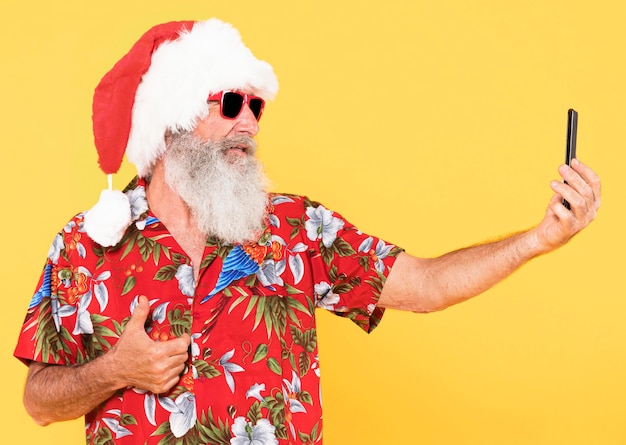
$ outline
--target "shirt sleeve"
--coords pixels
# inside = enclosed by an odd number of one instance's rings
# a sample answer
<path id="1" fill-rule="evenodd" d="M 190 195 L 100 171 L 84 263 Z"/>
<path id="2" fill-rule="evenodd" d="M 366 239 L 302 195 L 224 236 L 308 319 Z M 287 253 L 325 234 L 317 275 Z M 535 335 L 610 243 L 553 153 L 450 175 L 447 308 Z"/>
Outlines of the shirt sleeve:
<path id="1" fill-rule="evenodd" d="M 312 251 L 309 256 L 313 275 L 313 288 L 316 306 L 351 320 L 367 332 L 371 332 L 379 323 L 384 312 L 383 308 L 377 305 L 384 284 L 398 255 L 402 249 L 379 238 L 363 233 L 339 214 L 328 209 L 316 202 L 304 198 L 304 227 L 305 237 Z"/>
<path id="2" fill-rule="evenodd" d="M 67 365 L 79 363 L 85 359 L 82 337 L 80 329 L 80 302 L 86 291 L 81 266 L 88 252 L 82 242 L 82 217 L 76 217 L 57 234 L 49 250 L 48 257 L 33 296 L 30 301 L 13 355 L 25 363 L 35 361 L 51 364 Z"/>

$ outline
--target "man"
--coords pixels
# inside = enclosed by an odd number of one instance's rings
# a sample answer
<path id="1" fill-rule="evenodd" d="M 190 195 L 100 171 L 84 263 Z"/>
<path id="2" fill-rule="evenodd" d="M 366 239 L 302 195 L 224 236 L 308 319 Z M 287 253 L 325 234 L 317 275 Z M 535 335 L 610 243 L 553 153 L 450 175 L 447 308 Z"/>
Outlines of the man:
<path id="1" fill-rule="evenodd" d="M 417 258 L 384 241 L 361 232 L 337 214 L 303 196 L 268 194 L 262 170 L 254 157 L 256 136 L 265 100 L 273 98 L 278 86 L 270 66 L 251 55 L 233 28 L 217 20 L 163 24 L 149 30 L 102 80 L 94 96 L 94 131 L 101 169 L 110 175 L 118 169 L 125 152 L 140 174 L 123 193 L 105 189 L 97 206 L 73 218 L 55 238 L 14 354 L 30 366 L 23 400 L 30 415 L 41 425 L 85 415 L 87 443 L 168 443 L 253 444 L 321 443 L 322 430 L 314 309 L 322 307 L 351 320 L 368 332 L 378 324 L 385 308 L 424 312 L 440 310 L 483 292 L 534 257 L 559 248 L 594 219 L 600 204 L 600 183 L 596 174 L 581 162 L 559 168 L 565 182 L 552 182 L 554 193 L 543 220 L 533 229 L 490 243 L 459 250 L 437 258 Z M 571 211 L 561 204 L 562 198 L 570 202 Z"/>

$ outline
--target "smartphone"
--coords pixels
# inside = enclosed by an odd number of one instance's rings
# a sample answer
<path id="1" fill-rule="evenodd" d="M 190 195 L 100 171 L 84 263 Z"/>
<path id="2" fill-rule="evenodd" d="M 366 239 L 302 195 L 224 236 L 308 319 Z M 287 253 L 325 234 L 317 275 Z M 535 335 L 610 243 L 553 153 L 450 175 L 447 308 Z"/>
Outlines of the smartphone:
<path id="1" fill-rule="evenodd" d="M 571 165 L 571 161 L 576 157 L 576 144 L 577 136 L 578 114 L 574 109 L 569 109 L 568 112 L 567 128 L 566 147 L 566 151 L 565 162 L 568 166 Z M 562 202 L 564 206 L 568 209 L 570 209 L 570 205 L 564 198 Z"/>

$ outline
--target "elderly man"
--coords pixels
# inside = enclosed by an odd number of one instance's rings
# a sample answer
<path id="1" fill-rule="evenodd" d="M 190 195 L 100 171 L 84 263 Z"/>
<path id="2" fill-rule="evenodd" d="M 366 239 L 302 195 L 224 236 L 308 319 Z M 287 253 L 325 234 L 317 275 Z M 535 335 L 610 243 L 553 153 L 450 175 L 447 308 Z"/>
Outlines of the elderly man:
<path id="1" fill-rule="evenodd" d="M 379 322 L 386 308 L 423 312 L 440 310 L 483 292 L 532 258 L 560 247 L 595 218 L 601 200 L 598 175 L 578 161 L 559 170 L 565 182 L 553 181 L 554 194 L 543 220 L 534 228 L 491 243 L 473 246 L 436 258 L 417 258 L 378 238 L 360 232 L 344 218 L 306 197 L 266 192 L 266 181 L 255 155 L 255 140 L 266 99 L 272 99 L 278 87 L 272 68 L 252 55 L 231 26 L 214 19 L 203 22 L 176 22 L 157 26 L 146 33 L 101 81 L 94 96 L 94 131 L 101 169 L 109 175 L 117 171 L 125 152 L 139 173 L 123 193 L 105 189 L 97 206 L 74 217 L 54 239 L 36 292 L 29 307 L 15 355 L 30 366 L 23 400 L 28 411 L 39 425 L 85 416 L 87 443 L 151 443 L 266 444 L 321 443 L 322 429 L 315 309 L 323 308 L 350 319 L 369 333 Z M 571 211 L 561 204 L 562 198 L 570 202 Z"/>

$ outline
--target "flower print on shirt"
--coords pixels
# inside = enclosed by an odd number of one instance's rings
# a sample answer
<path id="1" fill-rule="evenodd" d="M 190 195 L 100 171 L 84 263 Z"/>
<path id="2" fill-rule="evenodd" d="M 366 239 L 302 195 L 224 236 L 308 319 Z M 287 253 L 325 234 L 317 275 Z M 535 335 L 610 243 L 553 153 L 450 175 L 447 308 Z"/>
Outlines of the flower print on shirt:
<path id="1" fill-rule="evenodd" d="M 194 395 L 189 392 L 184 392 L 177 397 L 175 401 L 167 397 L 158 397 L 158 400 L 162 407 L 171 413 L 169 420 L 171 432 L 177 438 L 181 438 L 195 425 L 197 418 L 196 404 Z"/>
<path id="2" fill-rule="evenodd" d="M 48 257 L 52 262 L 53 264 L 57 264 L 59 259 L 60 254 L 63 249 L 65 249 L 63 238 L 60 234 L 57 234 L 54 239 L 51 245 L 48 253 Z"/>
<path id="3" fill-rule="evenodd" d="M 370 257 L 373 262 L 375 267 L 378 272 L 383 273 L 385 265 L 383 260 L 387 257 L 394 247 L 393 245 L 386 244 L 383 240 L 379 240 L 374 249 L 372 248 L 373 244 L 373 237 L 369 237 L 363 241 L 359 247 L 357 252 L 367 253 Z"/>
<path id="4" fill-rule="evenodd" d="M 233 423 L 232 430 L 234 437 L 230 439 L 231 445 L 278 445 L 278 441 L 275 435 L 275 427 L 266 419 L 261 419 L 257 421 L 256 425 L 246 421 L 245 417 L 237 417 Z"/>
<path id="5" fill-rule="evenodd" d="M 191 261 L 164 225 L 148 209 L 130 226 L 118 246 L 103 249 L 83 234 L 83 214 L 78 214 L 53 241 L 36 293 L 31 302 L 15 355 L 23 359 L 62 365 L 76 365 L 99 356 L 118 342 L 141 294 L 147 297 L 151 308 L 145 332 L 155 341 L 166 341 L 186 333 L 191 335 L 189 360 L 178 383 L 166 394 L 157 395 L 135 388 L 125 388 L 89 413 L 86 422 L 87 443 L 95 445 L 111 438 L 120 444 L 211 443 L 242 445 L 321 444 L 322 428 L 315 307 L 325 308 L 350 320 L 368 332 L 378 324 L 383 311 L 375 305 L 397 251 L 359 231 L 340 215 L 303 196 L 272 194 L 266 230 L 256 243 L 241 245 L 224 245 L 214 239 L 208 239 L 195 281 Z M 128 194 L 135 218 L 141 211 L 144 181 L 140 179 L 130 186 L 137 190 Z M 214 298 L 200 304 L 213 291 Z"/>
<path id="6" fill-rule="evenodd" d="M 84 230 L 84 224 L 82 220 L 78 221 L 71 221 L 64 227 L 63 231 L 69 235 L 64 243 L 64 247 L 66 251 L 70 251 L 74 250 L 78 253 L 81 258 L 86 258 L 87 252 L 82 242 L 81 241 L 82 235 L 85 231 Z"/>
<path id="7" fill-rule="evenodd" d="M 195 283 L 193 268 L 187 264 L 181 264 L 178 268 L 176 272 L 175 276 L 178 281 L 180 290 L 183 295 L 190 297 L 194 296 L 196 284 Z"/>
<path id="8" fill-rule="evenodd" d="M 265 391 L 266 387 L 264 383 L 258 384 L 260 383 L 255 383 L 250 387 L 246 393 L 246 398 L 254 398 L 262 402 L 264 401 L 264 397 L 261 394 L 261 392 Z"/>
<path id="9" fill-rule="evenodd" d="M 327 210 L 324 206 L 320 205 L 316 207 L 311 206 L 307 208 L 306 215 L 309 219 L 305 222 L 305 226 L 308 238 L 313 241 L 321 239 L 323 244 L 326 248 L 330 248 L 337 237 L 337 232 L 344 227 L 345 223 L 342 219 L 333 216 L 333 211 Z"/>
<path id="10" fill-rule="evenodd" d="M 306 413 L 307 411 L 303 404 L 299 399 L 302 390 L 300 377 L 292 369 L 292 380 L 283 379 L 284 386 L 283 387 L 283 392 L 285 399 L 288 403 L 289 411 L 292 413 Z"/>
<path id="11" fill-rule="evenodd" d="M 314 285 L 315 296 L 316 306 L 322 308 L 329 310 L 334 310 L 334 305 L 338 304 L 340 300 L 339 295 L 333 292 L 330 284 L 324 281 L 323 281 Z"/>
<path id="12" fill-rule="evenodd" d="M 224 369 L 224 375 L 226 379 L 227 383 L 229 387 L 234 394 L 235 391 L 235 383 L 233 378 L 232 373 L 243 372 L 244 368 L 239 365 L 235 363 L 230 362 L 234 355 L 235 351 L 234 349 L 227 352 L 220 358 L 219 363 Z"/>
<path id="13" fill-rule="evenodd" d="M 121 416 L 121 410 L 117 409 L 109 410 L 108 409 L 107 414 L 111 414 L 112 417 L 105 417 L 102 419 L 108 428 L 113 432 L 114 438 L 119 439 L 128 436 L 132 435 L 131 431 L 121 425 L 119 420 Z"/>
<path id="14" fill-rule="evenodd" d="M 125 193 L 128 198 L 130 206 L 131 212 L 131 220 L 134 221 L 138 220 L 148 209 L 148 201 L 147 203 L 145 188 L 142 186 L 137 186 L 136 188 L 128 190 Z"/>

